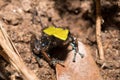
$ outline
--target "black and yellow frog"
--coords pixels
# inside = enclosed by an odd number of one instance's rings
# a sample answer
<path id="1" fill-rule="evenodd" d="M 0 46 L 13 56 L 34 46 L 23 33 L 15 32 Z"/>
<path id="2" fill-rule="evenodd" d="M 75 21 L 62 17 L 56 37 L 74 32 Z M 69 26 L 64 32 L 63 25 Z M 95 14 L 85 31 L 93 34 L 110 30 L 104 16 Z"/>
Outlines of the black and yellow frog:
<path id="1" fill-rule="evenodd" d="M 60 27 L 49 26 L 49 27 L 43 29 L 42 31 L 42 35 L 40 39 L 37 39 L 35 35 L 32 35 L 31 40 L 31 47 L 32 51 L 37 58 L 39 56 L 37 55 L 44 57 L 47 62 L 51 65 L 55 65 L 54 66 L 57 64 L 55 63 L 60 64 L 62 65 L 60 60 L 55 57 L 52 56 L 52 51 L 53 49 L 56 50 L 54 49 L 59 50 L 56 48 L 62 49 L 60 50 L 66 49 L 67 51 L 68 47 L 68 46 L 72 46 L 72 50 L 76 51 L 74 53 L 73 62 L 75 62 L 76 53 L 78 53 L 82 56 L 81 57 L 85 56 L 83 54 L 79 53 L 78 48 L 78 43 L 77 38 L 73 36 L 70 32 L 68 28 L 64 28 Z"/>

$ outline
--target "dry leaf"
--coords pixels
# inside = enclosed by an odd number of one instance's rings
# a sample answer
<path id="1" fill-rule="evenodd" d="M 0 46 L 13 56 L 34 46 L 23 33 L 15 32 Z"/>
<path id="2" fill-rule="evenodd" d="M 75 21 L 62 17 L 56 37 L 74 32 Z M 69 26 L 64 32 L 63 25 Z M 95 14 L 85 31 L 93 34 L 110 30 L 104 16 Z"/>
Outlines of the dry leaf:
<path id="1" fill-rule="evenodd" d="M 101 76 L 100 75 L 99 70 L 94 61 L 90 53 L 90 49 L 89 51 L 81 42 L 78 42 L 79 48 L 79 52 L 83 54 L 84 54 L 84 58 L 80 58 L 82 57 L 77 53 L 76 60 L 76 62 L 73 62 L 73 59 L 74 53 L 72 50 L 69 54 L 68 52 L 68 56 L 64 63 L 65 67 L 61 66 L 62 65 L 57 64 L 56 69 L 57 80 L 103 80 Z"/>

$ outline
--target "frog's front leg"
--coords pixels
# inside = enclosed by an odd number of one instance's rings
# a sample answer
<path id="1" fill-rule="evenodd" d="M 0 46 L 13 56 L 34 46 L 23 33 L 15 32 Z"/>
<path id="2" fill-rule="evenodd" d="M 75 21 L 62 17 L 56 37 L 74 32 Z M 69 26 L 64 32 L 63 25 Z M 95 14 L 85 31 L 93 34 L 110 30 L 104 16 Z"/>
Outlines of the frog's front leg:
<path id="1" fill-rule="evenodd" d="M 82 58 L 85 56 L 83 54 L 79 52 L 78 45 L 78 41 L 76 37 L 75 39 L 73 36 L 73 39 L 70 45 L 72 46 L 72 50 L 74 50 L 74 53 L 73 62 L 75 62 L 77 52 L 78 53 L 80 53 L 79 54 L 81 57 Z"/>
<path id="2" fill-rule="evenodd" d="M 40 66 L 42 66 L 42 64 L 40 60 L 42 56 L 40 53 L 41 50 L 40 46 L 40 42 L 36 37 L 34 34 L 31 36 L 30 46 L 31 44 L 32 53 L 39 65 Z"/>

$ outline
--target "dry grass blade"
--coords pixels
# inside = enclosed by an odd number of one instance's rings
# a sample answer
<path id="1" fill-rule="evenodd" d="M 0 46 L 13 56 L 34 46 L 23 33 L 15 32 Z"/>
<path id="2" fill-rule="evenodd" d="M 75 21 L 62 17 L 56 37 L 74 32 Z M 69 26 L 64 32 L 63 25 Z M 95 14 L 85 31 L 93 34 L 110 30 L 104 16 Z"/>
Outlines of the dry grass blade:
<path id="1" fill-rule="evenodd" d="M 9 62 L 17 69 L 19 73 L 21 73 L 24 79 L 27 80 L 38 80 L 38 79 L 35 75 L 35 74 L 31 72 L 32 71 L 28 69 L 25 65 L 23 61 L 15 47 L 12 42 L 10 38 L 7 34 L 7 33 L 4 29 L 0 23 L 0 45 L 2 49 L 2 51 L 0 53 L 1 57 L 2 56 Z"/>

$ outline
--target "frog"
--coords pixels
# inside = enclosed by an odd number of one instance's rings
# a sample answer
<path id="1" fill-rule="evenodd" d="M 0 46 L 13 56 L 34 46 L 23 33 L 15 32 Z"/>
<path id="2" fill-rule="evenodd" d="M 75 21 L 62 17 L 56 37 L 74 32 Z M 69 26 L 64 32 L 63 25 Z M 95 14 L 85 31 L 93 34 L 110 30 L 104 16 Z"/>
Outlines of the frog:
<path id="1" fill-rule="evenodd" d="M 50 27 L 43 28 L 42 30 L 40 39 L 38 39 L 34 33 L 31 37 L 30 46 L 31 44 L 31 49 L 33 53 L 36 58 L 37 62 L 38 60 L 39 65 L 41 65 L 40 61 L 39 63 L 40 57 L 43 57 L 50 65 L 55 66 L 56 64 L 60 64 L 60 65 L 64 66 L 63 63 L 64 62 L 56 58 L 51 55 L 52 53 L 50 55 L 50 51 L 56 48 L 62 49 L 62 48 L 69 51 L 68 48 L 70 46 L 72 47 L 70 51 L 73 50 L 74 50 L 74 53 L 73 62 L 75 62 L 76 55 L 78 52 L 82 59 L 85 56 L 79 52 L 78 45 L 78 41 L 76 37 L 72 34 L 71 33 L 69 29 L 68 28 L 58 27 L 52 26 L 48 26 Z M 66 54 L 68 53 L 63 53 Z"/>

